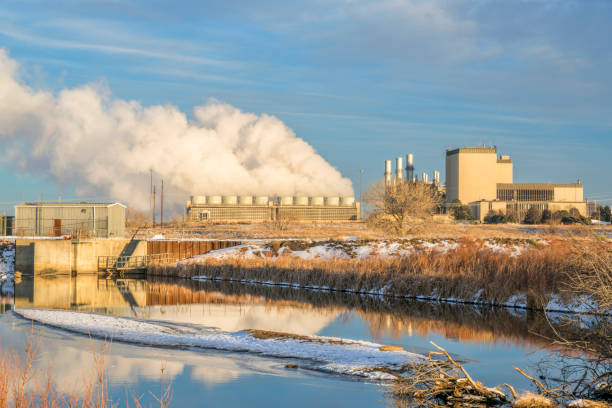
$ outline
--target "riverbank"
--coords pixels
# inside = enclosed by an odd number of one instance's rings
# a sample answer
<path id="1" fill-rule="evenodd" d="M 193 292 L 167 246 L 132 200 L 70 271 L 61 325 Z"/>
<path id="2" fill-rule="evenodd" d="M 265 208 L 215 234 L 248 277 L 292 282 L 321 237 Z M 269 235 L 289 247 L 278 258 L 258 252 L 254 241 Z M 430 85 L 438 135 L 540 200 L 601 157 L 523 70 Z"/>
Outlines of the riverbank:
<path id="1" fill-rule="evenodd" d="M 467 237 L 460 239 L 413 240 L 276 241 L 266 244 L 248 245 L 212 252 L 171 265 L 150 267 L 149 275 L 168 276 L 207 280 L 220 280 L 288 286 L 299 288 L 454 302 L 506 306 L 520 308 L 589 313 L 599 311 L 598 300 L 585 290 L 574 286 L 574 277 L 588 277 L 594 273 L 589 256 L 602 257 L 611 266 L 610 244 L 607 240 L 517 239 L 499 239 L 475 240 Z"/>

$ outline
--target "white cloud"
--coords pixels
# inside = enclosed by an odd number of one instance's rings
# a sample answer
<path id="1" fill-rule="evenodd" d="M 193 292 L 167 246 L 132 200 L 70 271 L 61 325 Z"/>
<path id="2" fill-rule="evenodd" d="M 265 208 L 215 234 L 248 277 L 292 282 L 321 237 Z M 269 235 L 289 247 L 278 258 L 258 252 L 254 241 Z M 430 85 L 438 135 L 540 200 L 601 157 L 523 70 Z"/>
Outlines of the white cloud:
<path id="1" fill-rule="evenodd" d="M 21 82 L 17 74 L 18 64 L 2 50 L 0 56 L 0 143 L 12 155 L 5 155 L 5 160 L 29 172 L 41 172 L 59 182 L 74 182 L 79 193 L 89 196 L 107 196 L 141 209 L 148 208 L 149 169 L 166 182 L 170 207 L 179 212 L 190 193 L 199 194 L 263 194 L 352 195 L 351 181 L 345 178 L 309 145 L 277 118 L 264 114 L 259 116 L 213 100 L 194 109 L 192 120 L 172 105 L 144 107 L 137 102 L 114 99 L 107 89 L 97 84 L 62 90 L 57 96 L 47 92 L 33 90 Z"/>

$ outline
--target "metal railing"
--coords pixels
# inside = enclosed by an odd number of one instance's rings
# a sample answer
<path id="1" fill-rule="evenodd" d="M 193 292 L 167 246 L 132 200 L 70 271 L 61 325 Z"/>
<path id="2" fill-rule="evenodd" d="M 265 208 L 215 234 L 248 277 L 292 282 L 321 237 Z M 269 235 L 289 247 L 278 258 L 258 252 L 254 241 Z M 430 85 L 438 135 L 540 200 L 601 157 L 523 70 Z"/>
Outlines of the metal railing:
<path id="1" fill-rule="evenodd" d="M 171 262 L 170 256 L 167 252 L 162 254 L 141 255 L 125 256 L 98 256 L 98 271 L 129 270 L 141 270 L 146 268 L 151 265 L 156 265 L 167 264 Z"/>

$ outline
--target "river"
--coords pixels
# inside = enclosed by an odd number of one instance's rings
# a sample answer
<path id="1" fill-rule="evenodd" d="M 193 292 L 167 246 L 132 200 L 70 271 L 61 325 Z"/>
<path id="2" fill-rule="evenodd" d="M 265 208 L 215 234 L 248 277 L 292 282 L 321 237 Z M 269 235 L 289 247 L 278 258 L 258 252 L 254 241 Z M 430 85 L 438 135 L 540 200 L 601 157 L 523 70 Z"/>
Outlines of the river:
<path id="1" fill-rule="evenodd" d="M 45 369 L 51 365 L 62 392 L 68 392 L 92 370 L 92 349 L 101 350 L 105 341 L 30 322 L 13 313 L 10 309 L 37 308 L 65 310 L 112 315 L 199 328 L 214 328 L 229 332 L 250 329 L 270 330 L 305 335 L 322 335 L 401 346 L 408 351 L 423 353 L 433 349 L 430 340 L 443 347 L 464 363 L 472 376 L 490 386 L 507 383 L 526 390 L 531 384 L 513 369 L 530 367 L 555 353 L 552 345 L 541 336 L 550 335 L 545 317 L 540 313 L 512 309 L 387 299 L 364 296 L 235 283 L 153 279 L 109 279 L 95 275 L 53 275 L 18 280 L 15 284 L 14 304 L 6 304 L 0 318 L 0 335 L 3 348 L 21 350 L 31 334 L 37 346 L 36 368 Z M 305 369 L 286 368 L 288 360 L 247 353 L 155 347 L 113 342 L 105 355 L 113 400 L 124 406 L 126 398 L 140 398 L 144 407 L 154 404 L 154 393 L 159 393 L 162 368 L 164 383 L 171 383 L 173 406 L 241 407 L 296 406 L 336 407 L 341 406 L 385 406 L 391 402 L 385 398 L 385 384 Z"/>

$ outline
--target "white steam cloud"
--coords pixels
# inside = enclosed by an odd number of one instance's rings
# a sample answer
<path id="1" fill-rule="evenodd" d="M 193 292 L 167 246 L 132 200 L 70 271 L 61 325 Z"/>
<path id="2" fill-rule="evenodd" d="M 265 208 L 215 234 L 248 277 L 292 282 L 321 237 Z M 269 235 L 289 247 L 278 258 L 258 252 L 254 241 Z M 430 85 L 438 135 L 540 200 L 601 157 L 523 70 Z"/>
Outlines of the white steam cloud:
<path id="1" fill-rule="evenodd" d="M 149 173 L 151 168 L 157 180 L 163 177 L 166 188 L 166 204 L 175 211 L 181 208 L 190 194 L 317 195 L 353 195 L 352 183 L 327 162 L 306 142 L 298 137 L 282 122 L 274 116 L 245 113 L 230 105 L 212 101 L 195 108 L 191 119 L 172 105 L 143 107 L 138 102 L 113 99 L 105 88 L 98 85 L 87 85 L 77 88 L 63 90 L 57 94 L 30 89 L 18 76 L 18 64 L 10 58 L 5 50 L 0 50 L 0 145 L 4 151 L 4 160 L 25 172 L 45 174 L 60 184 L 74 184 L 80 197 L 110 197 L 138 209 L 147 209 L 149 205 Z"/>

